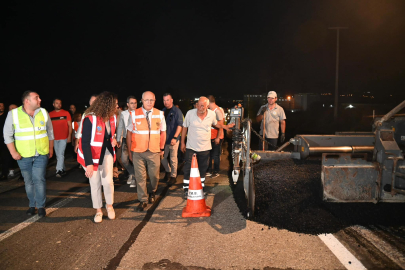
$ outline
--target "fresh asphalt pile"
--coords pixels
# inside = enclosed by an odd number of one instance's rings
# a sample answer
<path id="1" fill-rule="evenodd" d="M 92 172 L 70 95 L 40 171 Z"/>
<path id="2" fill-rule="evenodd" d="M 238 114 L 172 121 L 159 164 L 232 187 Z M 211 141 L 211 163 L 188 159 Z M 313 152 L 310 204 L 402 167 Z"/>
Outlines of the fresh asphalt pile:
<path id="1" fill-rule="evenodd" d="M 321 170 L 321 163 L 320 159 L 296 160 L 290 160 L 261 162 L 254 166 L 254 173 L 256 189 L 256 205 L 254 221 L 273 227 L 301 233 L 312 234 L 333 233 L 352 225 L 373 225 L 396 226 L 405 225 L 405 203 L 339 203 L 323 202 L 322 197 Z M 238 181 L 239 188 L 235 189 L 235 199 L 244 212 L 241 196 L 243 191 L 240 187 L 242 181 Z"/>

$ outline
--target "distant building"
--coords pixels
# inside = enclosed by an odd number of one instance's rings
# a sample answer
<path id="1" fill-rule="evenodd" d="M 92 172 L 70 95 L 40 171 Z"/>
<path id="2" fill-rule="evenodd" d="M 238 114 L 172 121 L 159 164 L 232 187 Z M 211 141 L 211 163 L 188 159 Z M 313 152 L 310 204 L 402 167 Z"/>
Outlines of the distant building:
<path id="1" fill-rule="evenodd" d="M 294 108 L 291 109 L 298 110 L 306 111 L 315 103 L 320 102 L 320 95 L 315 93 L 301 93 L 294 95 Z"/>

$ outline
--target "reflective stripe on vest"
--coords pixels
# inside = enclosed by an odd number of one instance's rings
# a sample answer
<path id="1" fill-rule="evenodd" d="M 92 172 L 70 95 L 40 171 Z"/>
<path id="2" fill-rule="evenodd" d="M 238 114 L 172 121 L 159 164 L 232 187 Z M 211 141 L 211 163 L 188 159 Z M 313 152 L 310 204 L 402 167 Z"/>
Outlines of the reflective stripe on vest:
<path id="1" fill-rule="evenodd" d="M 132 112 L 131 113 L 132 122 L 133 126 L 131 142 L 131 151 L 136 152 L 144 152 L 148 150 L 152 152 L 160 152 L 160 130 L 161 120 L 163 117 L 163 111 L 153 108 L 152 114 L 150 117 L 150 124 L 151 130 L 150 130 L 143 111 L 141 107 Z"/>
<path id="2" fill-rule="evenodd" d="M 32 123 L 29 115 L 23 111 L 22 106 L 12 110 L 13 123 L 15 134 L 14 133 L 15 141 L 15 146 L 18 153 L 23 157 L 30 157 L 35 156 L 37 151 L 41 155 L 47 155 L 49 152 L 49 142 L 46 125 L 48 120 L 48 115 L 45 109 L 41 108 L 39 112 L 34 116 L 34 126 Z"/>
<path id="3" fill-rule="evenodd" d="M 93 171 L 97 171 L 100 159 L 105 132 L 105 124 L 102 119 L 97 117 L 94 115 L 88 115 L 86 116 L 92 124 L 91 138 L 90 143 L 92 156 L 93 166 Z M 77 161 L 84 167 L 86 167 L 82 147 L 82 136 L 79 141 L 79 146 L 78 150 Z M 109 123 L 110 121 L 111 142 L 113 141 L 116 128 L 116 115 L 110 118 Z M 114 161 L 116 160 L 115 149 L 113 148 Z"/>

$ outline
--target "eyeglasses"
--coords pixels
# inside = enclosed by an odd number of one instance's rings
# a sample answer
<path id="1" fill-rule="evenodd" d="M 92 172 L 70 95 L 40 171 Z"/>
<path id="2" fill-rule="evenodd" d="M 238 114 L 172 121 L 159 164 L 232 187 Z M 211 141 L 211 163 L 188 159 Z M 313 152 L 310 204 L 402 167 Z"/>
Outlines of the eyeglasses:
<path id="1" fill-rule="evenodd" d="M 141 99 L 145 102 L 151 103 L 155 101 L 155 99 Z"/>

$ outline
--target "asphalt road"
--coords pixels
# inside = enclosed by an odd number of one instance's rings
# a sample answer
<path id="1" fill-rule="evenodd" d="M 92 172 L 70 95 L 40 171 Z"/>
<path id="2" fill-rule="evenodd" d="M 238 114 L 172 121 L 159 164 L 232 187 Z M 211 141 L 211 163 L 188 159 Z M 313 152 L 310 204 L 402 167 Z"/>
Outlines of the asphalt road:
<path id="1" fill-rule="evenodd" d="M 0 194 L 0 261 L 1 269 L 400 269 L 405 267 L 404 255 L 405 247 L 402 227 L 395 228 L 354 226 L 345 228 L 334 234 L 316 235 L 299 233 L 247 220 L 235 201 L 235 196 L 241 196 L 230 183 L 228 176 L 229 165 L 226 150 L 221 161 L 221 176 L 214 179 L 207 178 L 207 197 L 206 202 L 213 210 L 210 218 L 181 218 L 181 212 L 186 203 L 182 198 L 181 182 L 183 178 L 180 174 L 177 179 L 177 184 L 169 188 L 165 183 L 160 183 L 156 203 L 148 206 L 147 211 L 140 213 L 133 211 L 138 203 L 135 189 L 129 187 L 123 179 L 115 184 L 115 200 L 116 220 L 107 220 L 105 208 L 103 221 L 100 225 L 93 222 L 95 211 L 92 207 L 88 184 L 82 169 L 72 168 L 64 178 L 57 178 L 51 175 L 47 180 L 48 200 L 47 206 L 53 211 L 46 217 L 29 219 L 25 214 L 28 203 L 23 186 Z M 336 242 L 325 242 L 331 239 Z"/>

